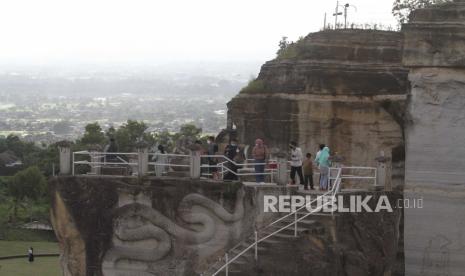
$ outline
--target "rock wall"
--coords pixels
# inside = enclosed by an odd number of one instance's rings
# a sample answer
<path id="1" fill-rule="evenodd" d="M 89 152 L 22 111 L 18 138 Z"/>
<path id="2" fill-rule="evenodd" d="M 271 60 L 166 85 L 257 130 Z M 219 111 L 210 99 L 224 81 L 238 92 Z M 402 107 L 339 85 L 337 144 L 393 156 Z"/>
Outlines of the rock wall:
<path id="1" fill-rule="evenodd" d="M 311 34 L 293 46 L 297 54 L 291 58 L 278 58 L 263 65 L 256 82 L 260 84 L 262 89 L 242 92 L 228 103 L 229 128 L 235 128 L 240 141 L 246 144 L 253 144 L 257 137 L 263 138 L 270 147 L 287 151 L 289 141 L 296 140 L 305 151 L 315 153 L 319 144 L 324 143 L 330 146 L 331 150 L 343 156 L 346 164 L 372 166 L 376 165 L 374 158 L 380 155 L 380 151 L 397 162 L 395 166 L 402 168 L 404 157 L 404 141 L 403 130 L 406 95 L 408 89 L 407 70 L 401 66 L 402 54 L 403 34 L 394 32 L 353 30 L 322 31 Z M 402 183 L 403 173 L 400 168 L 398 177 Z"/>
<path id="2" fill-rule="evenodd" d="M 62 267 L 64 275 L 80 276 L 189 275 L 199 275 L 217 261 L 225 252 L 252 235 L 255 228 L 261 228 L 280 215 L 276 213 L 263 213 L 264 195 L 282 195 L 295 193 L 292 189 L 273 186 L 245 186 L 239 183 L 224 183 L 176 178 L 149 178 L 145 179 L 112 177 L 59 177 L 51 180 L 50 185 L 52 196 L 52 220 L 60 245 Z M 353 214 L 341 213 L 334 217 L 321 215 L 310 217 L 310 226 L 304 221 L 299 224 L 299 237 L 295 238 L 291 235 L 278 237 L 278 242 L 272 241 L 266 251 L 261 251 L 258 264 L 252 259 L 240 265 L 242 275 L 346 275 L 350 276 L 377 275 L 403 275 L 403 258 L 396 258 L 401 242 L 401 210 L 395 208 L 393 212 Z M 382 193 L 370 193 L 375 199 L 382 195 L 387 195 L 393 207 L 401 196 L 400 192 Z M 373 210 L 378 200 L 374 200 L 369 202 Z M 260 250 L 267 246 L 260 243 Z M 343 201 L 349 207 L 349 199 Z"/>
<path id="3" fill-rule="evenodd" d="M 302 231 L 298 237 L 274 241 L 270 250 L 261 252 L 256 266 L 253 266 L 254 262 L 249 262 L 248 271 L 244 266 L 242 275 L 256 276 L 254 275 L 291 275 L 295 276 L 306 275 L 310 276 L 323 275 L 366 276 L 391 276 L 404 275 L 403 255 L 398 253 L 402 248 L 402 209 L 393 208 L 393 212 L 367 213 L 340 213 L 333 216 L 313 216 L 309 219 L 318 221 L 315 225 Z M 369 195 L 374 197 L 372 203 L 376 202 L 380 196 L 387 196 L 392 206 L 397 206 L 397 202 L 402 198 L 401 192 L 391 192 L 387 193 L 358 193 L 357 195 Z M 350 194 L 343 194 L 348 203 Z M 305 224 L 301 223 L 298 228 L 305 228 Z M 375 208 L 374 204 L 370 204 L 371 208 Z"/>
<path id="4" fill-rule="evenodd" d="M 224 183 L 205 181 L 196 181 L 184 178 L 149 178 L 145 179 L 113 177 L 59 177 L 51 180 L 52 208 L 51 214 L 53 225 L 61 248 L 61 265 L 65 275 L 81 276 L 142 275 L 197 275 L 223 255 L 225 250 L 235 245 L 252 233 L 255 227 L 260 227 L 277 215 L 263 212 L 263 194 L 277 195 L 288 193 L 288 188 L 272 187 L 262 187 L 258 189 L 246 187 L 239 183 Z"/>
<path id="5" fill-rule="evenodd" d="M 465 208 L 463 204 L 465 200 L 465 146 L 465 1 L 454 2 L 418 10 L 411 14 L 410 23 L 402 27 L 405 37 L 403 64 L 410 69 L 411 91 L 409 97 L 408 111 L 409 123 L 406 127 L 406 176 L 405 197 L 410 198 L 424 198 L 424 209 L 407 209 L 405 213 L 405 250 L 407 275 L 463 275 L 465 268 Z"/>

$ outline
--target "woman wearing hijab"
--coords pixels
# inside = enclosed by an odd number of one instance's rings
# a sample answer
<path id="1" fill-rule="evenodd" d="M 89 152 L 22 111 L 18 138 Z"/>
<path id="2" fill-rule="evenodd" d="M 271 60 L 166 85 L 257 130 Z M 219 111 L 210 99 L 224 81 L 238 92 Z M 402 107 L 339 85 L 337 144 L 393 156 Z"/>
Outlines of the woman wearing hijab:
<path id="1" fill-rule="evenodd" d="M 253 147 L 252 154 L 255 164 L 261 164 L 259 165 L 255 165 L 256 181 L 258 183 L 264 183 L 265 177 L 264 173 L 266 160 L 268 154 L 268 150 L 262 139 L 256 139 L 254 149 Z"/>
<path id="2" fill-rule="evenodd" d="M 330 150 L 328 147 L 324 147 L 321 151 L 321 152 L 316 161 L 319 165 L 320 169 L 320 190 L 327 190 L 328 188 L 329 167 L 331 166 L 331 163 L 329 159 L 330 155 Z"/>

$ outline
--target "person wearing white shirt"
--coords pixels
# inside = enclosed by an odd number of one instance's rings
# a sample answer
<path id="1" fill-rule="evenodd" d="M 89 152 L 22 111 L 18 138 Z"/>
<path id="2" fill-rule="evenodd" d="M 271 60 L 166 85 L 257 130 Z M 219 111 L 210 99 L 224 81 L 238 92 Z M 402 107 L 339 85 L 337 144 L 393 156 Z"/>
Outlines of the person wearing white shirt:
<path id="1" fill-rule="evenodd" d="M 303 159 L 303 155 L 301 150 L 298 146 L 297 148 L 297 143 L 293 141 L 293 142 L 290 143 L 291 155 L 291 171 L 290 175 L 292 182 L 293 185 L 296 184 L 295 179 L 295 174 L 297 173 L 299 177 L 299 184 L 304 185 L 304 181 L 302 169 Z"/>

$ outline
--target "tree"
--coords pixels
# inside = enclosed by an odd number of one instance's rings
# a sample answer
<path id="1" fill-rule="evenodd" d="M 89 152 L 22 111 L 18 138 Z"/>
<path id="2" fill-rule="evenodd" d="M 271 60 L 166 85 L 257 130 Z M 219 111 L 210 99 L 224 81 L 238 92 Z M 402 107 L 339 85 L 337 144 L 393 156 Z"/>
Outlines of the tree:
<path id="1" fill-rule="evenodd" d="M 200 134 L 202 133 L 202 128 L 198 128 L 198 127 L 192 124 L 185 124 L 181 126 L 179 133 L 181 136 L 190 137 L 197 139 L 200 138 Z"/>
<path id="2" fill-rule="evenodd" d="M 48 176 L 52 174 L 52 163 L 58 164 L 58 150 L 56 145 L 45 146 L 41 148 L 35 145 L 34 143 L 22 141 L 18 136 L 10 135 L 5 138 L 0 138 L 0 153 L 7 151 L 11 151 L 15 156 L 21 160 L 25 168 L 32 166 L 38 166 L 40 170 Z M 5 170 L 2 168 L 0 168 L 0 174 L 9 174 L 12 170 Z"/>
<path id="3" fill-rule="evenodd" d="M 106 132 L 105 134 L 110 140 L 110 138 L 114 138 L 116 134 L 116 129 L 112 126 L 110 126 Z"/>
<path id="4" fill-rule="evenodd" d="M 146 133 L 148 126 L 144 122 L 140 122 L 133 120 L 128 120 L 125 124 L 120 127 L 115 133 L 115 139 L 119 147 L 119 150 L 123 152 L 130 152 L 134 151 L 135 146 L 138 141 L 143 141 L 147 142 L 151 147 L 155 142 L 154 137 L 150 133 Z"/>
<path id="5" fill-rule="evenodd" d="M 154 134 L 154 136 L 155 144 L 164 146 L 164 147 L 167 152 L 171 152 L 173 151 L 175 146 L 175 142 L 174 138 L 175 134 L 169 133 L 171 132 L 165 130 L 165 131 L 158 132 Z"/>
<path id="6" fill-rule="evenodd" d="M 45 178 L 37 166 L 32 166 L 15 174 L 9 182 L 8 185 L 8 195 L 13 198 L 13 218 L 16 219 L 17 215 L 18 207 L 26 200 L 30 200 L 34 201 L 38 199 L 43 196 L 46 186 L 46 182 Z"/>
<path id="7" fill-rule="evenodd" d="M 417 9 L 427 7 L 431 5 L 444 3 L 446 2 L 450 2 L 450 0 L 395 0 L 393 5 L 392 12 L 392 13 L 397 20 L 399 24 L 407 23 L 408 22 L 408 18 L 411 12 Z"/>
<path id="8" fill-rule="evenodd" d="M 196 125 L 190 124 L 185 124 L 183 125 L 182 125 L 179 132 L 173 135 L 173 138 L 175 146 L 175 151 L 178 152 L 183 153 L 187 152 L 188 148 L 188 146 L 194 143 L 195 141 L 200 139 L 200 136 L 202 132 L 202 129 L 195 126 Z"/>
<path id="9" fill-rule="evenodd" d="M 84 136 L 82 138 L 80 143 L 88 145 L 93 144 L 97 144 L 101 145 L 105 143 L 105 136 L 102 129 L 99 124 L 97 122 L 86 125 L 85 130 Z"/>
<path id="10" fill-rule="evenodd" d="M 279 56 L 285 51 L 289 44 L 288 40 L 287 42 L 288 37 L 284 36 L 283 36 L 281 40 L 279 42 L 279 50 L 277 51 L 277 55 Z"/>

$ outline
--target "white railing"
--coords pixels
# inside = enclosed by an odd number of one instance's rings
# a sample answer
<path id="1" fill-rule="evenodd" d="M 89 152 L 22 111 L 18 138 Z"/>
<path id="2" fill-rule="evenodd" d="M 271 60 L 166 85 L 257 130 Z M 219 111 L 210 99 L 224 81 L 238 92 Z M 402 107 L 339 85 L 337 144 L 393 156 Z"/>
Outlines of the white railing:
<path id="1" fill-rule="evenodd" d="M 76 169 L 76 165 L 85 165 L 91 167 L 91 172 L 104 166 L 123 166 L 129 168 L 137 168 L 138 164 L 138 153 L 109 152 L 98 152 L 82 151 L 72 152 L 72 175 L 75 175 Z M 79 156 L 86 156 L 90 157 L 90 161 L 88 160 L 75 160 Z M 126 156 L 126 159 L 122 158 Z"/>
<path id="2" fill-rule="evenodd" d="M 161 176 L 166 173 L 169 169 L 178 168 L 192 169 L 193 165 L 192 156 L 185 154 L 176 154 L 146 153 L 136 152 L 129 153 L 119 152 L 115 153 L 107 152 L 80 151 L 72 153 L 72 175 L 75 175 L 77 166 L 82 165 L 89 166 L 91 169 L 90 174 L 100 174 L 100 169 L 105 166 L 112 167 L 122 167 L 137 173 L 140 165 L 139 162 L 143 162 L 147 168 L 143 173 L 148 171 L 148 166 L 153 166 L 157 176 Z M 203 172 L 204 169 L 216 168 L 222 180 L 228 172 L 236 177 L 247 176 L 255 176 L 260 175 L 270 177 L 270 182 L 274 183 L 275 176 L 281 168 L 279 163 L 275 160 L 271 160 L 263 163 L 254 163 L 255 160 L 246 159 L 247 163 L 239 163 L 223 155 L 200 155 L 200 160 L 204 161 L 214 157 L 218 162 L 214 164 L 202 163 L 197 168 L 202 176 L 208 176 L 212 174 L 208 172 Z M 330 168 L 328 180 L 329 188 L 333 187 L 336 179 L 349 181 L 356 180 L 361 180 L 372 181 L 375 187 L 377 184 L 377 168 L 373 167 L 342 166 L 338 168 Z M 264 172 L 256 172 L 254 167 L 258 165 L 264 167 Z M 87 156 L 87 160 L 79 160 L 81 156 Z M 234 165 L 237 170 L 230 169 L 229 164 Z M 277 165 L 273 168 L 266 167 L 271 164 Z M 146 162 L 144 160 L 141 155 L 145 155 Z M 285 165 L 289 167 L 289 160 Z M 289 172 L 288 167 L 284 172 Z"/>
<path id="3" fill-rule="evenodd" d="M 179 169 L 185 168 L 190 169 L 191 165 L 190 155 L 182 154 L 169 154 L 153 153 L 149 153 L 149 160 L 148 165 L 153 166 L 156 176 L 162 176 L 167 173 L 168 173 L 170 168 L 181 168 Z"/>
<path id="4" fill-rule="evenodd" d="M 213 276 L 217 275 L 224 270 L 227 276 L 229 273 L 229 266 L 236 260 L 247 252 L 253 248 L 254 250 L 254 255 L 256 262 L 258 259 L 258 244 L 293 226 L 294 228 L 294 236 L 297 237 L 298 223 L 314 213 L 319 211 L 326 206 L 332 204 L 335 200 L 336 195 L 340 188 L 341 181 L 342 169 L 340 168 L 336 168 L 337 172 L 334 183 L 333 187 L 329 191 L 324 194 L 319 196 L 315 199 L 307 203 L 303 206 L 288 214 L 276 220 L 269 224 L 265 227 L 260 230 L 263 231 L 292 216 L 293 216 L 294 221 L 288 224 L 269 234 L 265 234 L 263 237 L 259 238 L 259 231 L 257 230 L 255 231 L 253 236 L 254 240 L 251 244 L 231 258 L 228 253 L 225 254 L 224 259 L 224 264 L 218 269 L 210 275 Z M 327 201 L 316 209 L 310 211 L 306 214 L 298 218 L 298 213 L 303 210 L 307 210 L 313 203 L 317 202 L 323 198 L 329 197 L 332 199 Z M 244 243 L 242 242 L 230 250 L 227 252 L 231 252 Z M 222 259 L 218 260 L 222 262 Z M 218 262 L 214 264 L 215 266 Z"/>
<path id="5" fill-rule="evenodd" d="M 372 181 L 372 186 L 377 186 L 377 168 L 373 167 L 348 166 L 343 166 L 342 168 L 342 172 L 341 179 L 354 180 L 361 180 Z M 361 172 L 358 174 L 354 173 L 354 171 L 357 172 Z"/>
<path id="6" fill-rule="evenodd" d="M 271 169 L 266 167 L 267 165 L 274 164 L 279 165 L 273 159 L 271 162 L 257 163 L 253 163 L 255 160 L 251 163 L 248 163 L 252 159 L 247 159 L 245 163 L 238 163 L 223 155 L 201 155 L 201 158 L 208 159 L 212 158 L 225 160 L 212 165 L 208 164 L 202 164 L 200 168 L 208 168 L 206 169 L 214 168 L 218 169 L 222 179 L 224 179 L 225 173 L 231 173 L 237 177 L 244 176 L 256 176 L 261 175 L 266 176 L 270 176 L 272 183 L 273 179 L 275 172 L 276 174 L 277 169 Z M 241 169 L 254 169 L 255 166 L 264 166 L 264 173 L 252 172 L 237 172 Z M 229 164 L 235 165 L 238 171 L 234 171 L 226 166 Z M 202 175 L 211 175 L 211 173 L 202 173 Z"/>

